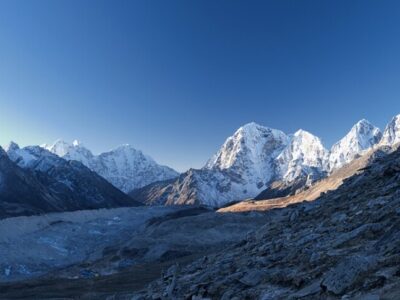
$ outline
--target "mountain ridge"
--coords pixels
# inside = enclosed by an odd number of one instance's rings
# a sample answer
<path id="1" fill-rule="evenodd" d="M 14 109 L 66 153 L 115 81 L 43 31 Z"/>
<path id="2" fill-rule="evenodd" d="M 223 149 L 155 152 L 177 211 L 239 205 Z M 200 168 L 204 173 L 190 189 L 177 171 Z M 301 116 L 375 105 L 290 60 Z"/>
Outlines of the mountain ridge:
<path id="1" fill-rule="evenodd" d="M 41 145 L 46 149 L 55 154 L 67 160 L 75 160 L 79 161 L 92 170 L 107 180 L 122 191 L 128 192 L 136 188 L 142 187 L 154 182 L 162 180 L 167 180 L 178 176 L 180 174 L 169 167 L 158 164 L 149 156 L 138 150 L 128 144 L 121 145 L 109 151 L 95 155 L 81 143 L 76 140 L 71 144 L 62 140 L 58 140 L 51 145 Z"/>
<path id="2" fill-rule="evenodd" d="M 0 175 L 1 179 L 0 200 L 0 217 L 39 214 L 49 212 L 54 212 L 127 206 L 136 206 L 142 205 L 115 187 L 106 180 L 79 162 L 75 161 L 68 161 L 38 146 L 28 146 L 20 149 L 16 143 L 10 143 L 6 152 L 0 147 Z"/>
<path id="3" fill-rule="evenodd" d="M 148 204 L 159 203 L 161 198 L 167 204 L 204 204 L 214 206 L 221 206 L 227 203 L 257 197 L 257 195 L 270 188 L 275 182 L 280 189 L 275 195 L 273 191 L 269 195 L 284 196 L 294 192 L 300 188 L 307 187 L 364 154 L 369 150 L 383 143 L 385 135 L 389 144 L 400 139 L 400 115 L 393 118 L 386 128 L 383 134 L 380 130 L 365 119 L 358 121 L 341 140 L 334 144 L 330 150 L 326 149 L 319 138 L 304 130 L 300 129 L 294 134 L 288 135 L 279 130 L 262 126 L 253 122 L 240 127 L 232 136 L 228 137 L 217 153 L 210 158 L 203 168 L 190 170 L 184 173 L 173 182 L 158 182 L 156 186 L 148 187 L 152 192 L 145 191 L 147 187 L 132 191 L 130 195 L 138 195 L 140 200 Z"/>

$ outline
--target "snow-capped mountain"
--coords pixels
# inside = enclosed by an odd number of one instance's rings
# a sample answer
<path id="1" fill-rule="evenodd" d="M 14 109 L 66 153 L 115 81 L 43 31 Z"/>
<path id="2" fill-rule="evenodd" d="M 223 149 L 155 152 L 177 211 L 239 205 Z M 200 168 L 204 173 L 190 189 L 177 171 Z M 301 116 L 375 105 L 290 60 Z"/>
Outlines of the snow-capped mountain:
<path id="1" fill-rule="evenodd" d="M 218 152 L 205 165 L 204 169 L 224 171 L 237 174 L 244 180 L 258 189 L 268 183 L 275 175 L 275 170 L 274 161 L 277 156 L 287 145 L 289 141 L 289 137 L 281 131 L 261 126 L 255 123 L 249 123 L 238 129 L 233 136 L 229 137 Z M 255 189 L 250 187 L 251 190 Z"/>
<path id="2" fill-rule="evenodd" d="M 65 159 L 70 160 L 74 160 L 79 161 L 85 165 L 90 168 L 90 164 L 93 162 L 94 156 L 91 151 L 87 149 L 77 140 L 75 140 L 70 144 L 62 140 L 58 140 L 51 145 L 42 145 L 42 147 L 55 154 Z"/>
<path id="3" fill-rule="evenodd" d="M 383 134 L 381 142 L 382 145 L 394 145 L 400 142 L 400 115 L 396 115 L 386 127 Z"/>
<path id="4" fill-rule="evenodd" d="M 220 149 L 206 164 L 203 168 L 198 170 L 192 169 L 182 174 L 175 181 L 164 184 L 155 184 L 132 192 L 138 200 L 149 204 L 160 203 L 160 198 L 166 204 L 195 204 L 199 203 L 214 206 L 218 206 L 233 201 L 253 197 L 266 188 L 271 180 L 275 177 L 276 172 L 275 159 L 289 143 L 289 137 L 281 131 L 261 126 L 254 123 L 249 123 L 239 128 L 232 136 L 227 139 Z"/>
<path id="5" fill-rule="evenodd" d="M 111 151 L 102 153 L 99 155 L 93 155 L 91 151 L 86 148 L 79 142 L 75 141 L 71 144 L 59 140 L 51 145 L 43 145 L 42 147 L 63 158 L 69 160 L 75 160 L 80 162 L 107 180 L 115 186 L 125 192 L 128 192 L 134 189 L 142 187 L 154 182 L 162 180 L 166 180 L 177 177 L 179 173 L 168 167 L 157 164 L 153 159 L 129 145 L 123 145 Z"/>
<path id="6" fill-rule="evenodd" d="M 21 148 L 15 143 L 11 143 L 6 147 L 7 153 L 1 149 L 0 177 L 5 178 L 0 194 L 0 216 L 27 215 L 48 212 L 117 207 L 124 206 L 135 206 L 139 204 L 111 184 L 106 180 L 77 161 L 68 161 L 38 146 L 32 146 Z"/>
<path id="7" fill-rule="evenodd" d="M 321 140 L 317 137 L 306 131 L 302 130 L 299 130 L 291 136 L 289 145 L 281 152 L 277 158 L 278 172 L 277 177 L 289 183 L 300 177 L 308 177 L 318 179 L 325 175 L 328 170 L 328 163 L 329 153 L 322 144 Z"/>
<path id="8" fill-rule="evenodd" d="M 267 188 L 271 182 L 284 179 L 290 181 L 294 180 L 301 176 L 307 176 L 311 174 L 321 174 L 325 172 L 328 164 L 328 152 L 322 145 L 320 139 L 305 131 L 301 130 L 290 136 L 278 130 L 264 127 L 254 123 L 249 123 L 240 128 L 230 137 L 226 141 L 221 148 L 207 163 L 201 170 L 190 170 L 182 175 L 174 182 L 170 182 L 165 186 L 159 185 L 132 192 L 132 195 L 147 203 L 159 203 L 159 199 L 163 199 L 166 204 L 189 204 L 200 203 L 215 206 L 219 206 L 235 200 L 241 200 L 254 197 Z M 159 187 L 159 193 L 155 190 Z"/>
<path id="9" fill-rule="evenodd" d="M 198 170 L 192 169 L 184 173 L 174 181 L 161 182 L 131 192 L 138 200 L 150 204 L 159 203 L 174 204 L 189 204 L 200 203 L 215 206 L 220 206 L 230 202 L 256 197 L 261 191 L 265 197 L 280 197 L 294 192 L 299 189 L 310 185 L 314 182 L 328 175 L 334 170 L 350 162 L 358 156 L 379 143 L 382 135 L 378 128 L 372 125 L 367 120 L 362 120 L 355 124 L 347 135 L 332 147 L 331 152 L 326 149 L 319 138 L 304 130 L 300 130 L 292 135 L 287 135 L 281 131 L 250 123 L 240 128 L 230 137 L 226 141 L 221 148 L 207 163 L 203 168 Z M 400 138 L 400 118 L 396 118 L 386 129 L 391 144 Z"/>
<path id="10" fill-rule="evenodd" d="M 375 145 L 378 144 L 382 137 L 380 129 L 374 126 L 369 122 L 364 119 L 356 123 L 346 135 L 346 136 L 332 146 L 330 153 L 329 162 L 329 167 L 331 171 L 337 169 L 350 162 L 365 151 L 371 148 Z"/>
<path id="11" fill-rule="evenodd" d="M 365 120 L 361 120 L 352 127 L 348 134 L 333 146 L 329 152 L 319 138 L 304 130 L 300 130 L 289 136 L 281 131 L 252 123 L 240 127 L 232 136 L 228 138 L 217 153 L 209 159 L 203 168 L 190 170 L 180 175 L 170 168 L 158 165 L 155 161 L 129 145 L 123 145 L 111 151 L 95 155 L 76 140 L 71 144 L 59 140 L 52 145 L 42 145 L 44 153 L 40 153 L 41 161 L 37 162 L 38 147 L 28 147 L 21 149 L 15 144 L 10 144 L 7 151 L 10 158 L 23 168 L 29 168 L 46 172 L 46 163 L 60 157 L 72 163 L 77 160 L 113 184 L 120 189 L 133 195 L 136 199 L 148 204 L 204 204 L 212 206 L 221 206 L 227 203 L 255 197 L 262 192 L 263 197 L 281 197 L 297 191 L 328 175 L 377 145 L 393 145 L 400 142 L 400 114 L 388 124 L 382 137 L 380 130 Z"/>

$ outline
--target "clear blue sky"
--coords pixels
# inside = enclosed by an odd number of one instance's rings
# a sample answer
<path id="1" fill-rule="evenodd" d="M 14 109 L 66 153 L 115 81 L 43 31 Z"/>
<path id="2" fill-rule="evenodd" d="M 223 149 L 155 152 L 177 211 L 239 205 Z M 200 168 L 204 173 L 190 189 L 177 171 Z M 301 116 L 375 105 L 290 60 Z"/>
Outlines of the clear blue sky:
<path id="1" fill-rule="evenodd" d="M 320 136 L 327 146 L 342 137 L 357 120 L 365 118 L 382 128 L 400 109 L 400 1 L 337 0 L 293 1 L 186 0 L 118 1 L 50 0 L 0 1 L 0 145 L 13 139 L 23 145 L 50 142 L 58 138 L 68 140 L 79 139 L 96 153 L 123 143 L 129 143 L 163 163 L 181 170 L 191 167 L 200 167 L 238 127 L 251 120 L 289 133 L 301 128 Z"/>

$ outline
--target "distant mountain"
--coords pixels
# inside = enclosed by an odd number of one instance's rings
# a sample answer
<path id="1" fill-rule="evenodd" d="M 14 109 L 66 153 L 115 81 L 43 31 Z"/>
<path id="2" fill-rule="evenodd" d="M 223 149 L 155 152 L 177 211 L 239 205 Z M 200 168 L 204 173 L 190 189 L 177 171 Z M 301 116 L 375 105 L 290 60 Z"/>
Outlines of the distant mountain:
<path id="1" fill-rule="evenodd" d="M 47 187 L 40 182 L 34 173 L 22 169 L 12 161 L 10 159 L 5 151 L 0 146 L 0 218 L 11 216 L 26 215 L 49 211 L 57 211 L 59 207 L 57 204 L 58 200 L 56 196 L 51 194 Z"/>
<path id="2" fill-rule="evenodd" d="M 329 169 L 328 163 L 329 153 L 322 144 L 321 140 L 317 137 L 306 131 L 302 130 L 298 130 L 294 135 L 290 137 L 290 141 L 286 148 L 280 153 L 276 160 L 278 167 L 278 173 L 276 177 L 290 183 L 301 177 L 307 177 L 309 176 L 315 180 L 325 176 Z"/>
<path id="3" fill-rule="evenodd" d="M 175 204 L 195 204 L 199 203 L 214 206 L 229 202 L 234 199 L 251 197 L 263 190 L 275 175 L 275 168 L 274 161 L 276 157 L 289 142 L 289 138 L 281 131 L 268 128 L 250 122 L 237 130 L 234 135 L 228 138 L 221 148 L 207 163 L 201 170 L 192 169 L 182 174 L 174 182 L 157 183 L 131 193 L 140 201 L 150 204 L 156 203 Z"/>
<path id="4" fill-rule="evenodd" d="M 303 130 L 299 130 L 290 137 L 290 142 L 288 145 L 276 159 L 276 163 L 278 167 L 278 171 L 275 177 L 275 181 L 271 182 L 268 187 L 256 196 L 255 199 L 264 199 L 280 197 L 288 195 L 303 187 L 307 187 L 316 181 L 327 176 L 329 169 L 329 151 L 325 149 L 320 139 L 308 132 Z"/>
<path id="5" fill-rule="evenodd" d="M 355 124 L 347 134 L 342 139 L 332 146 L 329 159 L 329 166 L 331 170 L 337 169 L 350 162 L 355 158 L 375 145 L 378 144 L 382 137 L 380 129 L 374 126 L 366 120 L 364 119 Z"/>
<path id="6" fill-rule="evenodd" d="M 300 176 L 320 178 L 321 174 L 325 174 L 328 163 L 328 152 L 322 145 L 319 139 L 305 131 L 298 131 L 293 136 L 289 136 L 278 130 L 264 127 L 254 123 L 249 123 L 238 129 L 233 136 L 229 137 L 218 152 L 214 155 L 202 169 L 198 170 L 191 169 L 173 182 L 159 183 L 131 192 L 132 195 L 138 196 L 138 200 L 147 203 L 160 203 L 161 198 L 167 204 L 195 204 L 199 203 L 214 206 L 220 206 L 233 201 L 254 197 L 269 186 L 273 181 L 285 179 L 289 182 L 293 182 Z"/>
<path id="7" fill-rule="evenodd" d="M 384 131 L 383 136 L 381 142 L 381 144 L 386 145 L 392 145 L 396 144 L 400 142 L 400 115 L 396 115 L 386 127 Z"/>
<path id="8" fill-rule="evenodd" d="M 142 187 L 154 182 L 162 180 L 166 180 L 177 177 L 179 173 L 168 167 L 157 164 L 153 159 L 129 145 L 123 145 L 111 151 L 102 153 L 99 155 L 93 155 L 91 151 L 86 148 L 79 142 L 75 141 L 71 144 L 59 140 L 51 145 L 42 145 L 42 147 L 63 158 L 69 160 L 75 160 L 82 163 L 93 171 L 100 175 L 122 191 L 128 192 L 134 189 Z"/>
<path id="9" fill-rule="evenodd" d="M 136 206 L 140 204 L 116 188 L 100 176 L 90 170 L 81 163 L 76 161 L 67 161 L 38 146 L 19 148 L 17 144 L 11 143 L 6 148 L 7 152 L 0 150 L 0 175 L 1 179 L 0 198 L 0 217 L 9 216 L 37 214 L 47 212 L 116 207 L 125 206 Z"/>
<path id="10" fill-rule="evenodd" d="M 225 142 L 217 153 L 209 159 L 202 169 L 191 169 L 180 175 L 172 169 L 158 164 L 148 156 L 128 145 L 121 146 L 111 151 L 95 155 L 76 140 L 71 144 L 59 140 L 52 145 L 43 145 L 42 148 L 70 162 L 78 161 L 123 191 L 128 192 L 138 200 L 149 205 L 196 204 L 202 204 L 219 207 L 228 203 L 251 198 L 262 199 L 285 196 L 309 187 L 315 182 L 327 176 L 336 170 L 341 168 L 377 145 L 392 146 L 400 141 L 400 114 L 388 124 L 383 134 L 378 129 L 366 120 L 362 120 L 356 123 L 347 134 L 328 151 L 319 138 L 304 130 L 300 130 L 289 136 L 281 131 L 252 123 L 242 126 L 230 137 Z M 31 166 L 39 147 L 26 147 L 24 152 L 15 144 L 10 144 L 8 148 L 9 156 L 22 167 Z"/>
<path id="11" fill-rule="evenodd" d="M 380 143 L 392 145 L 400 141 L 400 115 L 392 120 L 385 130 L 383 137 L 381 131 L 366 120 L 359 121 L 352 127 L 348 134 L 333 146 L 330 151 L 325 148 L 319 138 L 304 130 L 300 130 L 292 135 L 287 135 L 281 131 L 250 123 L 238 129 L 233 136 L 229 137 L 218 152 L 214 155 L 202 169 L 192 169 L 184 173 L 174 181 L 161 182 L 135 190 L 131 192 L 138 200 L 148 204 L 160 203 L 171 204 L 204 204 L 214 206 L 221 206 L 230 202 L 243 200 L 249 198 L 264 199 L 284 196 L 295 193 L 297 190 L 306 188 L 357 158 Z"/>

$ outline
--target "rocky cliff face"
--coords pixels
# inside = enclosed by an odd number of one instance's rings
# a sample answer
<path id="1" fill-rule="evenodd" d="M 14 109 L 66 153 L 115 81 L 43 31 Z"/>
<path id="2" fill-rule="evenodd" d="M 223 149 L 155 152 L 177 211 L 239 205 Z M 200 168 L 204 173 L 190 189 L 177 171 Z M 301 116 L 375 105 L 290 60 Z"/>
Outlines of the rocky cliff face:
<path id="1" fill-rule="evenodd" d="M 265 225 L 235 245 L 215 254 L 207 256 L 185 267 L 174 266 L 164 273 L 163 277 L 149 286 L 141 296 L 145 299 L 168 297 L 179 299 L 200 299 L 204 298 L 219 299 L 318 299 L 396 299 L 400 292 L 399 262 L 400 258 L 400 225 L 399 221 L 400 211 L 400 150 L 387 155 L 378 155 L 372 163 L 347 180 L 336 190 L 323 194 L 317 201 L 298 203 L 285 208 L 270 210 L 265 217 Z"/>

